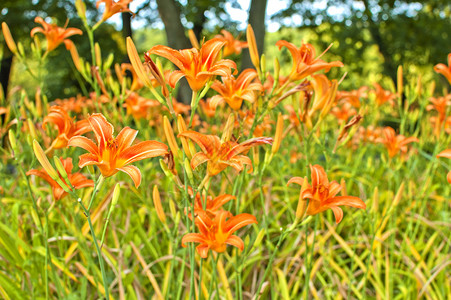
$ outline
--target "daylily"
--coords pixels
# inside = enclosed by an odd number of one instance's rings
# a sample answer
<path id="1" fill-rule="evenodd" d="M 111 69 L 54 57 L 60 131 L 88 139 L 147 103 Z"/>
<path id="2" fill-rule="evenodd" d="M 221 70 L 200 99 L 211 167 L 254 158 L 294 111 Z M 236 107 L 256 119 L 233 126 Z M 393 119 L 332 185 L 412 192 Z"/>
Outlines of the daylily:
<path id="1" fill-rule="evenodd" d="M 345 102 L 341 104 L 343 105 L 333 107 L 331 111 L 332 114 L 339 120 L 340 120 L 340 123 L 345 122 L 352 116 L 356 115 L 357 111 L 353 108 L 352 104 L 348 102 Z"/>
<path id="2" fill-rule="evenodd" d="M 209 249 L 219 253 L 224 252 L 227 244 L 232 245 L 238 248 L 242 251 L 244 248 L 244 243 L 241 238 L 232 233 L 245 226 L 253 223 L 257 223 L 255 216 L 244 213 L 228 218 L 231 212 L 223 211 L 218 212 L 214 219 L 211 219 L 205 211 L 199 211 L 195 220 L 195 223 L 200 233 L 187 233 L 182 239 L 182 246 L 186 248 L 186 243 L 190 242 L 201 243 L 196 248 L 197 251 L 202 258 L 207 258 Z"/>
<path id="3" fill-rule="evenodd" d="M 375 95 L 377 105 L 379 105 L 379 106 L 387 102 L 390 102 L 392 106 L 394 104 L 393 100 L 396 99 L 397 95 L 396 93 L 392 93 L 391 91 L 385 90 L 377 83 L 373 83 L 373 85 L 375 88 L 375 90 L 373 92 Z"/>
<path id="4" fill-rule="evenodd" d="M 449 53 L 448 56 L 448 66 L 445 66 L 447 65 L 441 63 L 434 66 L 435 73 L 436 72 L 442 74 L 448 81 L 451 85 L 451 53 Z"/>
<path id="5" fill-rule="evenodd" d="M 218 81 L 212 84 L 211 88 L 218 92 L 221 95 L 216 95 L 211 98 L 211 104 L 214 108 L 220 103 L 224 101 L 234 110 L 238 111 L 241 107 L 243 100 L 251 102 L 251 103 L 255 101 L 257 95 L 256 92 L 262 90 L 262 85 L 257 82 L 253 82 L 258 75 L 255 69 L 248 68 L 244 70 L 236 79 L 232 76 L 228 77 L 222 77 L 223 84 Z"/>
<path id="6" fill-rule="evenodd" d="M 133 14 L 128 7 L 129 3 L 133 1 L 134 0 L 120 0 L 116 2 L 112 0 L 98 0 L 96 4 L 96 6 L 98 9 L 101 3 L 105 3 L 105 9 L 102 18 L 101 22 L 105 21 L 111 17 L 112 16 L 118 13 L 129 12 Z"/>
<path id="7" fill-rule="evenodd" d="M 85 133 L 91 131 L 91 126 L 87 120 L 83 120 L 76 122 L 69 116 L 65 109 L 59 106 L 52 106 L 48 115 L 44 119 L 42 125 L 44 129 L 48 123 L 52 123 L 57 126 L 58 130 L 58 137 L 54 140 L 52 144 L 52 148 L 56 149 L 63 148 L 67 147 L 68 142 L 71 137 L 84 134 Z"/>
<path id="8" fill-rule="evenodd" d="M 181 133 L 177 136 L 182 137 L 186 137 L 192 140 L 200 147 L 202 151 L 197 153 L 192 157 L 191 164 L 192 169 L 196 168 L 201 164 L 207 162 L 207 173 L 210 177 L 216 175 L 229 166 L 233 167 L 238 171 L 242 171 L 245 165 L 250 165 L 249 173 L 252 172 L 252 163 L 249 157 L 240 154 L 248 150 L 252 147 L 264 144 L 272 144 L 273 139 L 264 137 L 254 138 L 239 144 L 233 141 L 226 141 L 222 142 L 218 136 L 212 135 L 204 135 L 194 131 L 189 130 Z"/>
<path id="9" fill-rule="evenodd" d="M 343 217 L 343 210 L 338 206 L 348 206 L 365 209 L 366 205 L 360 198 L 352 196 L 336 196 L 342 189 L 341 185 L 335 181 L 329 182 L 327 175 L 322 166 L 318 165 L 311 166 L 310 164 L 312 185 L 310 185 L 306 178 L 294 177 L 289 180 L 287 184 L 296 183 L 302 187 L 299 201 L 305 201 L 309 200 L 307 209 L 306 211 L 307 215 L 314 215 L 322 212 L 328 209 L 332 209 L 337 223 L 340 223 Z"/>
<path id="10" fill-rule="evenodd" d="M 34 21 L 42 25 L 42 27 L 36 27 L 32 29 L 30 33 L 32 38 L 38 31 L 44 34 L 47 40 L 47 51 L 49 52 L 53 50 L 59 46 L 63 42 L 65 43 L 67 48 L 71 47 L 72 41 L 66 39 L 75 34 L 82 35 L 82 31 L 77 28 L 67 28 L 67 21 L 64 27 L 59 27 L 53 24 L 49 24 L 40 17 L 36 17 Z"/>
<path id="11" fill-rule="evenodd" d="M 120 171 L 129 175 L 137 188 L 141 184 L 141 174 L 138 168 L 129 164 L 144 159 L 168 154 L 168 148 L 165 144 L 155 141 L 145 141 L 132 146 L 131 145 L 139 131 L 127 127 L 123 128 L 116 138 L 113 135 L 114 129 L 112 124 L 108 122 L 102 114 L 96 113 L 87 118 L 95 134 L 97 141 L 97 145 L 91 140 L 82 136 L 75 136 L 70 139 L 68 145 L 82 148 L 90 152 L 80 156 L 79 163 L 79 167 L 81 168 L 87 165 L 97 165 L 103 176 L 108 177 L 113 175 Z"/>
<path id="12" fill-rule="evenodd" d="M 79 95 L 75 96 L 77 97 L 73 97 L 62 99 L 56 99 L 54 102 L 56 105 L 62 107 L 65 111 L 70 112 L 81 113 L 83 110 L 83 108 L 92 108 L 94 104 L 93 104 L 92 100 L 87 98 L 87 97 Z"/>
<path id="13" fill-rule="evenodd" d="M 419 142 L 418 138 L 412 137 L 406 138 L 405 136 L 401 135 L 396 135 L 394 128 L 388 127 L 383 128 L 384 138 L 381 138 L 379 141 L 385 145 L 388 151 L 389 157 L 391 158 L 393 157 L 401 151 L 403 155 L 404 154 L 407 153 L 408 147 L 407 149 L 407 144 L 414 142 Z"/>
<path id="14" fill-rule="evenodd" d="M 353 106 L 357 108 L 361 107 L 360 106 L 360 98 L 364 97 L 366 96 L 366 92 L 368 88 L 365 86 L 363 86 L 359 88 L 360 89 L 349 91 L 337 91 L 337 95 L 336 99 L 339 100 L 345 101 L 349 103 Z"/>
<path id="15" fill-rule="evenodd" d="M 437 157 L 444 157 L 450 159 L 451 159 L 451 149 L 446 149 L 448 150 L 445 150 L 438 154 Z M 451 170 L 447 175 L 447 180 L 451 185 Z"/>
<path id="16" fill-rule="evenodd" d="M 155 54 L 166 58 L 176 65 L 180 70 L 173 71 L 168 77 L 168 82 L 171 87 L 175 87 L 178 80 L 185 76 L 190 86 L 193 91 L 198 91 L 204 87 L 208 81 L 212 79 L 217 75 L 227 77 L 231 75 L 231 68 L 236 69 L 236 63 L 227 59 L 220 59 L 219 53 L 226 42 L 225 42 L 218 38 L 214 38 L 204 43 L 199 51 L 197 48 L 185 49 L 178 51 L 166 46 L 158 45 L 151 48 L 145 55 Z"/>
<path id="17" fill-rule="evenodd" d="M 140 96 L 139 94 L 132 92 L 126 99 L 124 105 L 124 107 L 126 107 L 128 116 L 129 115 L 131 115 L 137 120 L 144 118 L 147 118 L 149 112 L 149 108 L 154 107 L 159 107 L 160 105 L 158 101 L 157 100 L 149 99 Z"/>
<path id="18" fill-rule="evenodd" d="M 308 114 L 311 116 L 316 112 L 314 111 L 322 110 L 327 107 L 331 108 L 332 104 L 335 100 L 335 92 L 333 83 L 323 74 L 317 74 L 312 76 L 313 80 L 310 83 L 313 88 L 314 93 L 314 97 L 312 101 L 312 106 Z"/>
<path id="19" fill-rule="evenodd" d="M 91 180 L 88 180 L 85 176 L 80 173 L 72 173 L 73 165 L 72 158 L 65 158 L 67 159 L 60 158 L 62 164 L 68 176 L 69 181 L 75 189 L 78 189 L 86 187 L 93 187 L 95 183 Z M 32 169 L 25 174 L 28 175 L 35 175 L 42 178 L 46 181 L 51 185 L 54 198 L 56 201 L 61 199 L 67 195 L 63 188 L 53 179 L 49 175 L 44 169 Z M 65 181 L 62 176 L 58 171 L 58 175 L 65 184 Z M 68 186 L 70 190 L 71 188 Z"/>
<path id="20" fill-rule="evenodd" d="M 293 44 L 284 40 L 279 40 L 276 44 L 280 49 L 285 46 L 290 52 L 292 56 L 293 60 L 293 65 L 292 70 L 289 76 L 290 80 L 293 81 L 301 80 L 312 74 L 324 69 L 325 72 L 327 72 L 333 67 L 344 67 L 343 63 L 339 61 L 335 61 L 328 63 L 319 58 L 329 49 L 326 49 L 322 54 L 315 58 L 316 52 L 313 45 L 306 43 L 302 43 L 301 47 L 298 48 Z"/>
<path id="21" fill-rule="evenodd" d="M 201 109 L 206 116 L 210 118 L 214 117 L 216 113 L 216 106 L 213 106 L 211 100 L 211 98 L 209 98 L 205 100 L 201 99 L 199 102 Z"/>
<path id="22" fill-rule="evenodd" d="M 243 41 L 238 41 L 240 40 L 235 39 L 231 33 L 223 29 L 221 32 L 222 35 L 216 35 L 215 38 L 218 38 L 226 42 L 226 43 L 223 50 L 223 57 L 225 57 L 229 56 L 233 54 L 240 54 L 243 48 L 247 48 L 248 46 L 247 42 Z"/>
<path id="23" fill-rule="evenodd" d="M 431 104 L 427 105 L 426 109 L 429 111 L 435 109 L 438 113 L 439 119 L 443 121 L 446 117 L 446 112 L 448 107 L 451 106 L 451 94 L 446 95 L 448 96 L 434 98 L 436 97 L 431 97 L 429 101 L 433 104 Z"/>

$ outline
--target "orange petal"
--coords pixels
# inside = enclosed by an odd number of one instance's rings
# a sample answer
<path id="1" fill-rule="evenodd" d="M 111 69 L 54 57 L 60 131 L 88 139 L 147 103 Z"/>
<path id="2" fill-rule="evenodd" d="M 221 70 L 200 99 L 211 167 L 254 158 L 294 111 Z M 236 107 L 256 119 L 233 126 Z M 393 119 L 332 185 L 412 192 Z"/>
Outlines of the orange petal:
<path id="1" fill-rule="evenodd" d="M 119 159 L 125 161 L 121 164 L 126 165 L 132 163 L 136 161 L 157 156 L 164 155 L 168 153 L 168 146 L 160 142 L 154 141 L 145 141 L 137 144 L 124 150 L 123 152 L 119 154 Z"/>
<path id="2" fill-rule="evenodd" d="M 239 237 L 235 235 L 230 235 L 225 242 L 227 244 L 234 246 L 238 248 L 242 251 L 243 251 L 244 247 L 244 243 L 242 239 Z"/>
<path id="3" fill-rule="evenodd" d="M 99 165 L 100 163 L 98 160 L 98 156 L 90 153 L 85 153 L 87 154 L 80 155 L 79 160 L 79 168 L 83 168 L 84 166 L 91 165 Z"/>
<path id="4" fill-rule="evenodd" d="M 253 223 L 257 223 L 256 217 L 250 214 L 244 213 L 243 213 L 229 219 L 226 223 L 225 230 L 226 231 L 231 234 L 242 227 Z"/>
<path id="5" fill-rule="evenodd" d="M 221 145 L 219 137 L 212 135 L 204 135 L 194 131 L 189 130 L 179 134 L 178 137 L 183 136 L 181 137 L 186 137 L 194 141 L 201 149 L 205 154 L 210 155 L 216 151 L 218 151 Z"/>
<path id="6" fill-rule="evenodd" d="M 451 185 L 451 170 L 447 175 L 447 180 Z"/>
<path id="7" fill-rule="evenodd" d="M 204 244 L 201 244 L 196 247 L 196 250 L 202 258 L 207 258 L 208 256 L 208 252 L 210 248 L 208 245 Z"/>
<path id="8" fill-rule="evenodd" d="M 303 182 L 304 179 L 301 177 L 295 177 L 291 178 L 287 183 L 287 186 L 291 184 L 291 183 L 295 183 L 301 186 L 302 186 Z"/>
<path id="9" fill-rule="evenodd" d="M 235 146 L 227 153 L 227 158 L 231 158 L 236 155 L 248 150 L 252 147 L 257 146 L 263 144 L 272 144 L 273 140 L 272 138 L 260 137 L 256 137 L 258 138 L 253 138 Z"/>
<path id="10" fill-rule="evenodd" d="M 362 209 L 366 209 L 366 205 L 360 198 L 352 196 L 338 196 L 336 197 L 330 198 L 325 201 L 321 203 L 321 205 L 326 207 L 337 206 L 342 206 L 342 205 L 354 207 Z"/>
<path id="11" fill-rule="evenodd" d="M 233 199 L 236 199 L 236 197 L 232 195 L 226 194 L 225 194 L 215 198 L 212 202 L 212 204 L 209 208 L 214 211 L 219 209 L 220 208 L 226 203 Z"/>
<path id="12" fill-rule="evenodd" d="M 126 166 L 124 166 L 120 168 L 117 168 L 117 170 L 121 171 L 129 175 L 132 179 L 134 183 L 136 188 L 138 188 L 141 182 L 141 173 L 139 169 L 136 166 L 130 165 Z"/>
<path id="13" fill-rule="evenodd" d="M 337 207 L 331 207 L 332 210 L 334 214 L 336 220 L 336 224 L 339 224 L 341 221 L 343 217 L 343 212 L 341 208 Z"/>
<path id="14" fill-rule="evenodd" d="M 438 157 L 443 157 L 451 159 L 451 149 L 446 149 L 448 150 L 445 150 L 441 152 L 436 156 Z"/>
<path id="15" fill-rule="evenodd" d="M 182 242 L 182 247 L 187 247 L 186 243 L 190 242 L 201 243 L 201 244 L 206 243 L 204 235 L 197 233 L 189 233 L 184 235 L 181 242 Z"/>
<path id="16" fill-rule="evenodd" d="M 118 151 L 119 153 L 123 151 L 125 149 L 129 147 L 130 147 L 137 135 L 138 131 L 130 128 L 131 127 L 124 127 L 117 136 L 116 139 L 118 146 Z"/>
<path id="17" fill-rule="evenodd" d="M 76 137 L 72 137 L 68 142 L 68 146 L 80 147 L 86 150 L 92 154 L 98 155 L 99 152 L 98 151 L 97 145 L 95 145 L 93 141 L 83 136 L 74 136 Z"/>
<path id="18" fill-rule="evenodd" d="M 114 128 L 112 124 L 107 121 L 105 117 L 101 114 L 99 113 L 95 113 L 88 117 L 88 119 L 94 132 L 96 136 L 99 147 L 99 149 L 103 149 L 108 143 L 110 141 L 114 140 L 113 134 L 114 130 Z"/>
<path id="19" fill-rule="evenodd" d="M 202 152 L 197 152 L 192 158 L 191 163 L 191 167 L 193 170 L 197 168 L 200 164 L 204 163 L 210 159 Z"/>

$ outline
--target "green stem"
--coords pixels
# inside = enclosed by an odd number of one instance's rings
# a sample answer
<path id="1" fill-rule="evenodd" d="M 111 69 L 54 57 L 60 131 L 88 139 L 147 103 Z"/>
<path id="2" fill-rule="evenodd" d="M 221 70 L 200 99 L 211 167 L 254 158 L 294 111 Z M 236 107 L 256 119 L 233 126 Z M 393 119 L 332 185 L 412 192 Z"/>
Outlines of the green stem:
<path id="1" fill-rule="evenodd" d="M 91 219 L 91 216 L 89 212 L 83 204 L 80 197 L 79 199 L 78 197 L 78 202 L 82 208 L 87 218 L 90 229 L 91 234 L 94 242 L 98 257 L 98 259 L 101 270 L 105 295 L 106 300 L 109 300 L 109 294 L 108 287 L 105 270 L 102 254 L 95 234 Z"/>

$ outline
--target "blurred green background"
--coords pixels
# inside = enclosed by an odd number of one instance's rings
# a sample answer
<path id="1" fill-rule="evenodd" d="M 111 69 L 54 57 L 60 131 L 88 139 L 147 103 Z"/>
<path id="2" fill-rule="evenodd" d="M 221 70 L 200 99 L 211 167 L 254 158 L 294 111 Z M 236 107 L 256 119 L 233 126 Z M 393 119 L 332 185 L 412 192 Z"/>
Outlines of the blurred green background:
<path id="1" fill-rule="evenodd" d="M 446 63 L 447 54 L 451 51 L 451 5 L 449 1 L 370 1 L 332 1 L 230 0 L 136 0 L 130 3 L 130 9 L 137 14 L 133 19 L 130 13 L 117 14 L 101 26 L 95 33 L 95 39 L 99 42 L 104 57 L 113 52 L 117 63 L 128 61 L 125 49 L 125 37 L 131 34 L 141 54 L 156 44 L 165 44 L 178 49 L 191 47 L 186 32 L 192 28 L 199 40 L 212 37 L 224 28 L 244 40 L 246 24 L 252 24 L 260 47 L 267 56 L 268 69 L 272 68 L 273 57 L 278 56 L 285 75 L 291 68 L 291 57 L 285 49 L 281 52 L 273 45 L 281 38 L 300 46 L 302 41 L 314 44 L 319 54 L 333 42 L 332 47 L 325 56 L 325 60 L 340 60 L 345 64 L 345 68 L 336 68 L 331 71 L 329 78 L 339 78 L 347 71 L 347 77 L 340 89 L 353 89 L 376 82 L 381 82 L 388 88 L 395 77 L 398 64 L 403 66 L 406 80 L 415 80 L 420 73 L 424 81 L 435 80 L 443 87 L 447 86 L 446 80 L 431 70 L 436 63 Z M 74 0 L 3 0 L 0 12 L 0 21 L 8 24 L 15 40 L 21 42 L 27 51 L 31 42 L 30 30 L 39 25 L 33 22 L 37 15 L 62 27 L 69 18 L 69 26 L 84 29 L 75 9 Z M 70 97 L 82 92 L 69 52 L 61 45 L 57 50 L 52 52 L 47 63 L 46 79 L 49 99 Z M 37 84 L 24 71 L 23 65 L 14 61 L 1 35 L 1 84 L 10 91 L 15 86 L 20 86 L 31 92 Z M 95 1 L 86 1 L 88 20 L 93 24 L 99 20 L 103 11 L 103 3 L 98 10 Z M 87 58 L 90 54 L 87 35 L 70 37 L 77 46 L 80 56 Z M 249 66 L 248 54 L 244 53 L 242 57 L 235 57 L 243 67 Z"/>

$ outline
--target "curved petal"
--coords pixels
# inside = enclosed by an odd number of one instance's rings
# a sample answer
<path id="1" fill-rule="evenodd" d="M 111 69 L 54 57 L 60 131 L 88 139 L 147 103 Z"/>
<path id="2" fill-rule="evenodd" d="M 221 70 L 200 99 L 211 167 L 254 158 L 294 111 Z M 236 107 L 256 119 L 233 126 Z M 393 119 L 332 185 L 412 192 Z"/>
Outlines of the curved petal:
<path id="1" fill-rule="evenodd" d="M 182 243 L 182 247 L 187 247 L 186 243 L 191 242 L 206 244 L 205 237 L 204 235 L 197 233 L 188 233 L 183 236 L 181 243 Z"/>
<path id="2" fill-rule="evenodd" d="M 334 214 L 336 222 L 336 224 L 339 224 L 343 218 L 343 212 L 341 208 L 337 207 L 331 207 L 332 210 Z"/>
<path id="3" fill-rule="evenodd" d="M 451 185 L 451 170 L 447 175 L 447 179 L 448 183 L 450 183 Z"/>
<path id="4" fill-rule="evenodd" d="M 88 120 L 83 120 L 76 122 L 75 127 L 75 129 L 73 135 L 76 136 L 81 135 L 88 132 L 92 131 L 92 128 Z"/>
<path id="5" fill-rule="evenodd" d="M 104 148 L 108 143 L 110 141 L 114 140 L 113 134 L 114 130 L 114 128 L 112 124 L 107 121 L 105 117 L 101 114 L 99 113 L 95 113 L 88 117 L 88 120 L 96 136 L 100 150 L 104 149 Z"/>
<path id="6" fill-rule="evenodd" d="M 225 242 L 227 244 L 234 246 L 238 248 L 242 251 L 244 250 L 244 244 L 243 240 L 239 237 L 235 235 L 230 235 Z"/>
<path id="7" fill-rule="evenodd" d="M 178 51 L 166 46 L 160 45 L 159 45 L 152 47 L 148 52 L 148 54 L 155 54 L 159 56 L 163 57 L 169 60 L 176 65 L 179 69 L 183 70 L 184 68 L 185 59 L 183 55 Z"/>
<path id="8" fill-rule="evenodd" d="M 80 173 L 76 173 L 69 177 L 71 183 L 75 189 L 78 189 L 86 187 L 93 187 L 94 185 L 94 184 L 93 180 L 90 180 Z"/>
<path id="9" fill-rule="evenodd" d="M 301 177 L 295 177 L 291 178 L 287 183 L 287 186 L 291 184 L 291 183 L 295 183 L 301 186 L 302 186 L 303 182 L 304 179 Z"/>
<path id="10" fill-rule="evenodd" d="M 342 188 L 340 184 L 337 183 L 339 182 L 333 181 L 332 181 L 329 186 L 329 197 L 334 197 L 340 192 Z"/>
<path id="11" fill-rule="evenodd" d="M 248 173 L 250 173 L 253 171 L 253 167 L 251 159 L 249 157 L 242 155 L 238 155 L 228 160 L 230 161 L 225 161 L 224 163 L 229 165 L 236 169 L 237 171 L 241 171 L 244 167 L 244 165 L 246 165 L 250 166 Z"/>
<path id="12" fill-rule="evenodd" d="M 124 166 L 120 168 L 117 168 L 115 169 L 123 172 L 129 175 L 132 179 L 134 183 L 136 188 L 138 188 L 141 182 L 141 173 L 139 169 L 135 166 L 131 165 L 127 165 L 129 166 Z"/>
<path id="13" fill-rule="evenodd" d="M 186 75 L 184 72 L 177 70 L 172 72 L 168 75 L 167 80 L 168 82 L 171 87 L 171 88 L 175 88 L 176 85 L 179 80 Z"/>
<path id="14" fill-rule="evenodd" d="M 210 159 L 202 152 L 197 152 L 192 158 L 191 163 L 191 167 L 193 170 L 197 168 L 200 164 L 204 163 Z"/>
<path id="15" fill-rule="evenodd" d="M 168 154 L 168 146 L 160 142 L 156 141 L 145 141 L 137 144 L 124 150 L 124 151 L 119 154 L 119 163 L 122 165 L 126 165 L 142 159 L 150 158 L 158 156 Z"/>
<path id="16" fill-rule="evenodd" d="M 438 154 L 437 157 L 443 157 L 451 159 L 451 149 L 447 149 L 443 151 Z"/>
<path id="17" fill-rule="evenodd" d="M 224 101 L 224 97 L 220 95 L 216 95 L 211 98 L 210 99 L 210 105 L 212 108 L 216 108 L 218 105 Z"/>
<path id="18" fill-rule="evenodd" d="M 252 147 L 257 146 L 263 144 L 272 144 L 274 138 L 258 137 L 257 138 L 253 138 L 246 141 L 233 147 L 227 154 L 227 158 L 231 158 L 236 155 L 248 150 Z"/>
<path id="19" fill-rule="evenodd" d="M 201 244 L 196 247 L 196 250 L 203 259 L 204 257 L 204 259 L 208 257 L 208 252 L 210 248 L 208 245 L 204 244 Z"/>
<path id="20" fill-rule="evenodd" d="M 68 146 L 80 147 L 86 150 L 92 154 L 98 155 L 99 151 L 98 150 L 97 144 L 96 146 L 93 141 L 83 136 L 73 136 L 68 142 Z"/>
<path id="21" fill-rule="evenodd" d="M 101 164 L 98 160 L 98 156 L 90 153 L 85 153 L 87 154 L 80 155 L 79 160 L 79 168 L 83 168 L 84 166 L 91 165 L 97 165 Z"/>
<path id="22" fill-rule="evenodd" d="M 366 205 L 360 198 L 352 196 L 339 196 L 331 198 L 330 198 L 321 203 L 321 205 L 327 207 L 338 206 L 342 206 L 342 205 L 354 207 L 362 209 L 366 209 Z"/>
<path id="23" fill-rule="evenodd" d="M 254 223 L 258 223 L 255 216 L 245 213 L 243 213 L 236 216 L 232 217 L 228 220 L 227 221 L 225 225 L 225 230 L 230 234 L 232 234 L 237 230 L 247 225 Z"/>
<path id="24" fill-rule="evenodd" d="M 212 203 L 209 209 L 214 211 L 219 209 L 220 208 L 226 203 L 233 199 L 236 199 L 236 197 L 232 195 L 226 194 L 216 197 L 211 203 Z"/>
<path id="25" fill-rule="evenodd" d="M 118 151 L 119 153 L 123 151 L 125 149 L 131 146 L 138 133 L 138 131 L 130 128 L 131 127 L 124 127 L 119 133 L 116 138 L 116 139 L 118 146 Z"/>
<path id="26" fill-rule="evenodd" d="M 212 135 L 204 135 L 194 131 L 189 130 L 181 133 L 178 136 L 186 137 L 194 141 L 202 150 L 205 154 L 210 155 L 216 151 L 218 151 L 221 145 L 219 137 Z"/>

